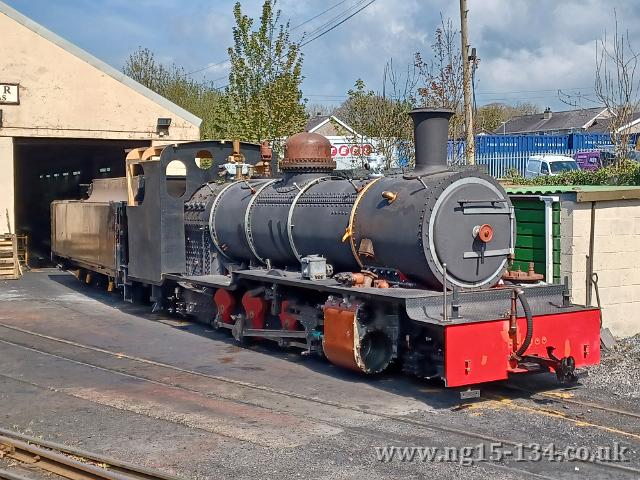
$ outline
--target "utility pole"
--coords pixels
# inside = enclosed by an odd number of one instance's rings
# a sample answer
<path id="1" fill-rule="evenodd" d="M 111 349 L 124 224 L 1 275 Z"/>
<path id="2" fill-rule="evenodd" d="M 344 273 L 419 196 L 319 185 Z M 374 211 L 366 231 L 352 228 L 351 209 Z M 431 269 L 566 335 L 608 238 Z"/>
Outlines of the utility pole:
<path id="1" fill-rule="evenodd" d="M 466 140 L 465 153 L 467 165 L 475 165 L 475 151 L 473 121 L 472 100 L 471 71 L 469 54 L 467 18 L 468 13 L 467 4 L 467 0 L 460 0 L 461 32 L 461 39 L 462 47 L 461 51 L 463 66 L 463 83 L 464 105 L 464 111 Z"/>

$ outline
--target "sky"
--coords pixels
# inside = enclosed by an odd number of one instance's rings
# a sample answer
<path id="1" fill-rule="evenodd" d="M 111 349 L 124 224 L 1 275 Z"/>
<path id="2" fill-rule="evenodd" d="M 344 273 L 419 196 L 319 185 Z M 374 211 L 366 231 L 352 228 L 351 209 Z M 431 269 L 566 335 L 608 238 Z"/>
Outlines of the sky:
<path id="1" fill-rule="evenodd" d="M 583 97 L 582 106 L 592 107 L 596 42 L 606 33 L 612 35 L 616 10 L 620 30 L 628 30 L 631 44 L 640 50 L 640 0 L 468 0 L 470 43 L 480 59 L 476 75 L 476 96 L 478 105 L 494 102 L 516 103 L 529 102 L 558 111 L 570 108 L 558 98 L 558 90 Z M 196 78 L 210 80 L 221 86 L 226 84 L 228 66 L 226 50 L 232 43 L 233 0 L 4 0 L 9 5 L 61 36 L 120 70 L 128 56 L 140 46 L 150 48 L 161 62 L 182 66 Z M 412 63 L 416 51 L 428 59 L 435 30 L 442 18 L 451 18 L 455 26 L 459 26 L 459 2 L 454 0 L 377 0 L 337 28 L 304 46 L 303 92 L 309 103 L 329 105 L 340 104 L 356 80 L 361 77 L 372 90 L 381 90 L 385 64 L 391 59 L 401 72 Z M 290 21 L 292 38 L 313 38 L 313 31 L 335 17 L 343 18 L 366 2 L 362 0 L 278 0 L 283 20 Z M 242 0 L 243 11 L 250 16 L 259 17 L 262 0 Z M 318 14 L 333 6 L 331 10 L 313 19 Z"/>

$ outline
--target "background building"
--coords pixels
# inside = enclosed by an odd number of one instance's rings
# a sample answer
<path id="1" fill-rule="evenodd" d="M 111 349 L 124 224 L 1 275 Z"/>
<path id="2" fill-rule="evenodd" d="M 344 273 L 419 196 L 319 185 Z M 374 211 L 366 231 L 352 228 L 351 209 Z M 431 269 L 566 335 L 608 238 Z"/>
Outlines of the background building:
<path id="1" fill-rule="evenodd" d="M 594 107 L 596 108 L 577 109 L 573 110 L 553 112 L 549 107 L 542 113 L 516 116 L 507 121 L 495 130 L 494 134 L 565 134 L 579 132 L 588 132 L 592 127 L 606 119 L 609 115 L 608 110 L 603 107 Z"/>
<path id="2" fill-rule="evenodd" d="M 365 137 L 359 134 L 351 127 L 334 115 L 327 116 L 321 115 L 317 115 L 307 120 L 306 131 L 323 135 L 331 142 L 332 148 L 332 159 L 336 161 L 337 169 L 350 169 L 362 167 L 363 161 L 373 152 L 373 140 Z"/>
<path id="3" fill-rule="evenodd" d="M 10 231 L 29 235 L 33 253 L 44 257 L 48 255 L 49 231 L 49 204 L 53 199 L 78 198 L 84 187 L 97 177 L 124 176 L 124 150 L 159 143 L 195 140 L 200 138 L 200 119 L 122 74 L 117 70 L 44 28 L 5 4 L 0 2 L 0 162 L 0 233 Z"/>

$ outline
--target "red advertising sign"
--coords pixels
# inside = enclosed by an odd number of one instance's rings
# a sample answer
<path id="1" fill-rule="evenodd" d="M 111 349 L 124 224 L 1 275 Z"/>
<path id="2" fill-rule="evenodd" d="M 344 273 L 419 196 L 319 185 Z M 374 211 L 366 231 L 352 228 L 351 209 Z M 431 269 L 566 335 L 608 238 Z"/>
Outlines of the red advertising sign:
<path id="1" fill-rule="evenodd" d="M 331 156 L 333 157 L 340 156 L 338 157 L 359 156 L 367 156 L 371 154 L 373 150 L 373 146 L 369 144 L 359 145 L 349 145 L 343 144 L 338 146 L 332 145 L 331 150 Z"/>

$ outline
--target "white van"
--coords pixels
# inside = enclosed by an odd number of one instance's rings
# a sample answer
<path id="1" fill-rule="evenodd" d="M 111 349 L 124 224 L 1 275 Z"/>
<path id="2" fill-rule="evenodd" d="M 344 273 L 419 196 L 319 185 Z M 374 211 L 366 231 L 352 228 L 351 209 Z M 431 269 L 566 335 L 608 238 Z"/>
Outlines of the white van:
<path id="1" fill-rule="evenodd" d="M 545 155 L 534 155 L 530 156 L 527 162 L 525 173 L 525 178 L 531 178 L 543 175 L 549 175 L 554 176 L 564 172 L 580 169 L 576 161 L 571 157 L 560 155 Z"/>

